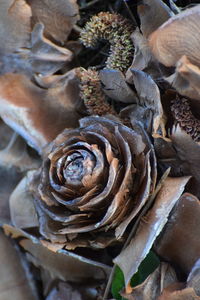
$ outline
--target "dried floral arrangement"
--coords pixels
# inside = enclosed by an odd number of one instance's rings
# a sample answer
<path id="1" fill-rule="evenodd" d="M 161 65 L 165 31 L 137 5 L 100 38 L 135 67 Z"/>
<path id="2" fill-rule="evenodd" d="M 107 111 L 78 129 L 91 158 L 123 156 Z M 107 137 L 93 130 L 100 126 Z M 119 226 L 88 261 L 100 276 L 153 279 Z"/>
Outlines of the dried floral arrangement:
<path id="1" fill-rule="evenodd" d="M 142 299 L 157 300 L 200 299 L 200 201 L 200 68 L 199 52 L 200 46 L 200 6 L 188 0 L 167 1 L 161 0 L 128 1 L 114 0 L 31 0 L 3 0 L 0 4 L 1 43 L 0 48 L 0 231 L 0 300 L 125 300 L 138 300 Z"/>

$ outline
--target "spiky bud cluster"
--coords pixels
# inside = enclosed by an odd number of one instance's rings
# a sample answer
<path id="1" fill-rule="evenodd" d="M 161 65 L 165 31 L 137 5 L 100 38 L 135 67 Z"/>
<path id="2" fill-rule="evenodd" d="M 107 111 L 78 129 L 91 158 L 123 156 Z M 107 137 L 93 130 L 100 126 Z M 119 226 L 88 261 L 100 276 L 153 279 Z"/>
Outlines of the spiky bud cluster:
<path id="1" fill-rule="evenodd" d="M 129 21 L 120 15 L 107 12 L 100 12 L 99 14 L 92 17 L 90 21 L 86 23 L 85 27 L 82 31 L 81 36 L 81 40 L 83 44 L 87 47 L 94 47 L 100 39 L 108 40 L 110 44 L 110 53 L 108 58 L 106 62 L 106 67 L 119 70 L 125 72 L 131 64 L 133 56 L 134 49 L 133 44 L 130 38 L 131 33 L 133 32 L 133 28 Z"/>
<path id="2" fill-rule="evenodd" d="M 77 69 L 77 74 L 80 80 L 80 95 L 87 109 L 89 114 L 93 114 L 101 116 L 107 114 L 111 114 L 115 115 L 116 113 L 108 103 L 106 100 L 105 95 L 102 90 L 97 70 L 91 69 L 86 70 L 80 67 L 78 71 Z"/>
<path id="3" fill-rule="evenodd" d="M 200 120 L 195 117 L 192 113 L 188 100 L 184 98 L 180 99 L 182 98 L 177 97 L 176 99 L 172 101 L 172 103 L 171 110 L 176 123 L 177 124 L 185 131 L 191 136 L 194 141 L 199 142 L 200 140 Z"/>

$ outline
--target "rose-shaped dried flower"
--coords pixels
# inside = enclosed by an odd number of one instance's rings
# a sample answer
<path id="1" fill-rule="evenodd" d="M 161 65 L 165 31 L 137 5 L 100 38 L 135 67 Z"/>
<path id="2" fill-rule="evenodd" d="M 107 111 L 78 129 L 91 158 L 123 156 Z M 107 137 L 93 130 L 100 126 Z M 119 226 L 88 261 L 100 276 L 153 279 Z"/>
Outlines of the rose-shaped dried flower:
<path id="1" fill-rule="evenodd" d="M 126 228 L 147 200 L 154 187 L 156 174 L 154 156 L 151 145 L 147 143 L 140 127 L 135 130 L 124 125 L 119 121 L 96 116 L 90 116 L 80 120 L 80 127 L 76 129 L 66 129 L 51 143 L 47 150 L 47 156 L 44 160 L 42 167 L 33 180 L 32 191 L 35 201 L 35 206 L 39 217 L 40 235 L 54 243 L 61 243 L 68 249 L 83 246 L 102 248 L 120 239 L 123 235 Z"/>

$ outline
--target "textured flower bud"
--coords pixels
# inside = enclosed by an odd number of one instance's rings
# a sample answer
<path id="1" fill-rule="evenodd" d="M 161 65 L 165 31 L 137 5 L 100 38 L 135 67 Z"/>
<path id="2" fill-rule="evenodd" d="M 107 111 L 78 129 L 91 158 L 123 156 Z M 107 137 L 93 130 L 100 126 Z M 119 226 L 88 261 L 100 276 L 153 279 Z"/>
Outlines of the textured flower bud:
<path id="1" fill-rule="evenodd" d="M 116 115 L 116 113 L 108 103 L 106 100 L 106 97 L 101 87 L 101 83 L 97 71 L 93 69 L 90 69 L 86 70 L 82 68 L 80 68 L 77 72 L 77 74 L 80 80 L 80 96 L 84 102 L 85 105 L 89 114 L 93 114 L 101 116 L 107 114 L 111 114 Z"/>
<path id="2" fill-rule="evenodd" d="M 171 110 L 175 120 L 176 124 L 177 124 L 192 137 L 192 139 L 198 142 L 200 141 L 200 120 L 197 119 L 192 113 L 188 100 L 184 98 L 177 97 L 172 103 Z"/>
<path id="3" fill-rule="evenodd" d="M 117 121 L 101 117 L 88 117 L 80 120 L 80 129 L 66 129 L 51 144 L 48 149 L 48 157 L 44 160 L 43 165 L 33 182 L 33 193 L 35 200 L 35 206 L 39 217 L 40 233 L 52 242 L 61 243 L 68 249 L 83 246 L 102 248 L 121 239 L 128 225 L 133 219 L 147 200 L 155 181 L 155 170 L 150 157 L 152 153 L 150 146 L 145 144 L 141 134 Z"/>
<path id="4" fill-rule="evenodd" d="M 128 20 L 117 14 L 112 14 L 108 12 L 100 12 L 99 14 L 92 17 L 90 21 L 86 23 L 85 27 L 82 31 L 81 36 L 81 40 L 86 47 L 94 47 L 97 43 L 99 39 L 109 40 L 110 46 L 110 53 L 108 58 L 106 62 L 106 68 L 117 69 L 123 72 L 125 72 L 132 62 L 134 49 L 133 44 L 130 38 L 131 33 L 133 32 L 133 28 L 131 24 Z"/>

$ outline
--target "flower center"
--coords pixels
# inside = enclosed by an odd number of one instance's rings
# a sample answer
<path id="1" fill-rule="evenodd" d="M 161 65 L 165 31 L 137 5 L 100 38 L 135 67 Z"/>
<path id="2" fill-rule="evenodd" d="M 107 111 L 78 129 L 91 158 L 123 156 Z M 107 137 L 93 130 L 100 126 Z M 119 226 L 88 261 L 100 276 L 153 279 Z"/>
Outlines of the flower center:
<path id="1" fill-rule="evenodd" d="M 80 150 L 78 151 L 73 153 L 67 156 L 63 172 L 64 177 L 67 183 L 71 184 L 79 182 L 82 182 L 84 176 L 91 175 L 95 166 L 95 160 L 94 156 L 89 152 L 84 150 Z"/>

